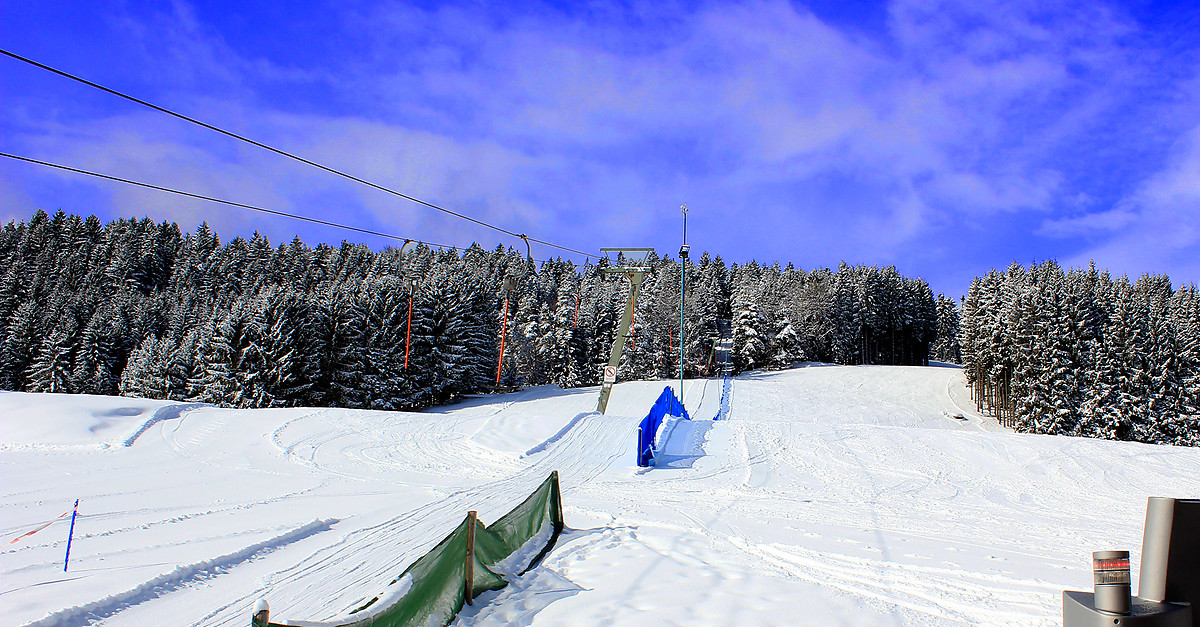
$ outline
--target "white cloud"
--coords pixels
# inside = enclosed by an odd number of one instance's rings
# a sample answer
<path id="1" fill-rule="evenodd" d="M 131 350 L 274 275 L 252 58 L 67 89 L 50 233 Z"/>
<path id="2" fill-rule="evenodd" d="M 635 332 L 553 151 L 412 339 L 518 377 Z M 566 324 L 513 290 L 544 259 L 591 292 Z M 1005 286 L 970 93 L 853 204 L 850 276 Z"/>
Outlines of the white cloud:
<path id="1" fill-rule="evenodd" d="M 1123 229 L 1139 220 L 1139 215 L 1126 206 L 1098 212 L 1072 217 L 1067 217 L 1044 221 L 1038 233 L 1046 236 L 1059 238 L 1077 236 L 1090 236 L 1108 234 Z"/>
<path id="2" fill-rule="evenodd" d="M 1078 218 L 1047 223 L 1042 229 L 1052 234 L 1101 233 L 1098 243 L 1074 256 L 1071 263 L 1080 264 L 1094 258 L 1098 263 L 1135 276 L 1148 272 L 1172 274 L 1175 279 L 1191 282 L 1200 281 L 1200 125 L 1178 141 L 1167 164 L 1111 210 Z"/>
<path id="3" fill-rule="evenodd" d="M 837 237 L 793 236 L 830 258 L 892 260 L 950 229 L 1041 213 L 1041 235 L 1094 237 L 1144 222 L 1186 241 L 1187 159 L 1175 164 L 1179 176 L 1162 175 L 1117 209 L 1077 200 L 1095 196 L 1068 173 L 1081 144 L 1110 124 L 1137 81 L 1143 59 L 1127 42 L 1131 24 L 1103 7 L 1034 2 L 938 2 L 899 0 L 890 4 L 887 33 L 878 40 L 847 33 L 784 1 L 766 1 L 657 12 L 649 5 L 622 13 L 614 8 L 568 15 L 551 8 L 493 12 L 475 5 L 429 9 L 393 4 L 350 9 L 329 18 L 337 37 L 354 37 L 363 53 L 323 66 L 293 67 L 276 59 L 245 58 L 183 4 L 149 21 L 127 20 L 124 27 L 154 64 L 173 67 L 166 98 L 204 119 L 231 120 L 235 130 L 474 217 L 583 248 L 611 244 L 599 237 L 677 240 L 676 207 L 685 201 L 714 220 L 697 220 L 695 233 L 721 245 L 734 219 L 740 242 L 759 241 L 762 256 L 788 255 L 792 243 L 780 241 L 777 224 L 838 227 Z M 24 138 L 42 156 L 282 210 L 330 212 L 323 217 L 361 219 L 378 228 L 454 243 L 503 241 L 495 234 L 248 147 L 145 114 L 100 118 L 85 133 L 44 125 Z M 112 201 L 189 225 L 210 214 L 241 230 L 260 221 L 235 212 L 124 190 Z M 355 108 L 261 104 L 269 85 L 320 86 Z M 223 89 L 197 97 L 198 85 L 215 83 Z M 159 30 L 168 47 L 152 49 Z"/>

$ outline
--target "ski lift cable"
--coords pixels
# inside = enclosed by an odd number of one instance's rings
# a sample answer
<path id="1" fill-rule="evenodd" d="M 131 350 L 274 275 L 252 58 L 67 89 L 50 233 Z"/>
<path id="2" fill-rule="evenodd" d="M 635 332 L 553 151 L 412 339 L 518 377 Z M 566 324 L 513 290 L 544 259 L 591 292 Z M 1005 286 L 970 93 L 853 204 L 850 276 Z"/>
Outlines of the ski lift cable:
<path id="1" fill-rule="evenodd" d="M 191 198 L 216 203 L 341 229 L 392 240 L 424 245 L 434 248 L 466 251 L 468 247 L 451 245 L 421 240 L 310 217 L 256 206 L 129 179 L 3 152 L 0 152 L 0 157 L 2 157 L 107 180 Z M 533 263 L 545 263 L 549 261 L 529 258 Z"/>
<path id="2" fill-rule="evenodd" d="M 414 242 L 432 247 L 459 250 L 465 248 L 419 240 L 305 216 L 265 208 L 194 193 L 73 167 L 2 152 L 0 152 L 0 157 L 4 157 L 57 169 L 141 187 L 192 198 L 246 209 L 347 230 L 397 241 Z"/>
<path id="3" fill-rule="evenodd" d="M 22 56 L 0 48 L 0 53 L 15 59 L 105 92 L 227 136 L 347 179 L 450 215 L 496 231 L 570 253 L 591 257 L 587 253 L 534 238 L 529 238 L 525 236 L 400 192 L 279 149 L 160 106 Z"/>

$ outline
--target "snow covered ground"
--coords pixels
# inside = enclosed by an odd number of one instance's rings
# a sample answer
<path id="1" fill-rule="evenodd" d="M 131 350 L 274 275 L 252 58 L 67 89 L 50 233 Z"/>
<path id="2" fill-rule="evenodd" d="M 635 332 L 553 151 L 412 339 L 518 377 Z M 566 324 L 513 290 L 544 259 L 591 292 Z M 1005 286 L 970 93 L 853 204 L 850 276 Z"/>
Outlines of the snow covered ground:
<path id="1" fill-rule="evenodd" d="M 1061 589 L 1090 589 L 1090 551 L 1110 548 L 1133 549 L 1135 579 L 1146 496 L 1200 497 L 1200 450 L 1011 433 L 973 412 L 959 370 L 951 368 L 844 367 L 813 364 L 781 373 L 750 373 L 733 381 L 730 419 L 712 422 L 719 409 L 721 381 L 689 381 L 684 400 L 696 422 L 677 424 L 658 469 L 634 467 L 635 426 L 668 381 L 618 384 L 606 416 L 593 413 L 597 389 L 538 388 L 417 413 L 314 409 L 244 411 L 123 398 L 0 393 L 0 617 L 12 625 L 246 625 L 255 598 L 269 599 L 273 619 L 334 619 L 377 593 L 475 508 L 485 523 L 497 519 L 557 468 L 562 478 L 567 531 L 540 566 L 460 615 L 458 624 L 899 625 L 1058 624 Z M 7 542 L 68 510 L 77 497 L 80 505 L 69 572 L 61 569 L 68 525 L 64 520 L 12 545 Z"/>

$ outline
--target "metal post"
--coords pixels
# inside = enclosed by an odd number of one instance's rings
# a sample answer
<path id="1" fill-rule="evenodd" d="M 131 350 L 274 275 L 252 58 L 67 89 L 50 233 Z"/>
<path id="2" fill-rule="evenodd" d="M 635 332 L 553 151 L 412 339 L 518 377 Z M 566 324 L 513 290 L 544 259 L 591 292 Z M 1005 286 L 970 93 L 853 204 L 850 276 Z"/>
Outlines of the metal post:
<path id="1" fill-rule="evenodd" d="M 601 248 L 603 253 L 615 252 L 619 255 L 623 253 L 641 253 L 641 259 L 632 266 L 626 266 L 603 268 L 602 272 L 607 275 L 612 274 L 622 274 L 632 281 L 625 310 L 612 347 L 607 368 L 613 373 L 619 364 L 630 329 L 635 305 L 643 281 L 650 268 L 644 265 L 646 258 L 653 249 L 647 248 Z M 604 376 L 602 380 L 601 392 L 596 411 L 603 414 L 606 410 L 608 401 L 615 381 L 615 377 Z"/>
<path id="2" fill-rule="evenodd" d="M 689 249 L 686 243 L 686 219 L 688 210 L 686 203 L 681 206 L 681 211 L 683 215 L 683 242 L 680 250 L 681 282 L 680 323 L 680 371 L 679 369 L 680 378 L 679 399 L 682 404 L 684 394 L 684 348 L 685 344 L 684 337 L 684 315 L 685 283 L 686 264 L 688 259 Z"/>
<path id="3" fill-rule="evenodd" d="M 632 280 L 624 314 L 610 353 L 609 366 L 618 366 L 631 325 L 633 311 L 646 271 L 638 269 L 623 272 Z M 598 413 L 605 413 L 607 405 L 612 388 L 612 384 L 606 383 L 602 385 L 601 393 L 597 408 Z"/>
<path id="4" fill-rule="evenodd" d="M 70 552 L 73 535 L 73 531 L 77 515 L 79 501 L 78 498 L 75 502 L 72 514 L 64 563 L 64 572 L 67 572 L 69 561 Z"/>
<path id="5" fill-rule="evenodd" d="M 1148 497 L 1140 575 L 1139 596 L 1153 601 L 1190 602 L 1194 612 L 1200 612 L 1200 535 L 1196 531 L 1200 526 L 1200 500 L 1159 497 Z"/>
<path id="6" fill-rule="evenodd" d="M 404 370 L 408 370 L 411 339 L 411 324 L 412 314 L 413 296 L 411 288 L 410 289 L 408 306 L 407 323 L 406 334 L 405 355 Z"/>
<path id="7" fill-rule="evenodd" d="M 502 316 L 502 332 L 496 378 L 496 387 L 500 384 L 507 329 L 507 315 L 510 297 L 513 291 L 517 289 L 517 281 L 525 277 L 534 265 L 527 236 L 523 235 L 517 235 L 525 241 L 527 248 L 527 257 L 522 266 L 522 272 L 519 277 L 505 276 L 502 287 L 502 293 L 504 297 L 504 310 Z"/>
<path id="8" fill-rule="evenodd" d="M 496 377 L 496 385 L 499 386 L 501 378 L 502 367 L 504 355 L 506 337 L 507 321 L 507 314 L 509 302 L 507 294 L 505 297 L 503 312 L 502 316 L 503 320 L 502 327 L 502 332 Z"/>
<path id="9" fill-rule="evenodd" d="M 410 239 L 406 239 L 399 252 L 399 257 L 401 276 L 405 278 L 408 282 L 408 288 L 409 296 L 407 326 L 406 331 L 405 356 L 404 371 L 408 369 L 411 338 L 411 325 L 413 298 L 414 293 L 417 283 L 416 279 L 407 275 L 404 265 L 404 254 L 405 248 L 413 241 Z"/>

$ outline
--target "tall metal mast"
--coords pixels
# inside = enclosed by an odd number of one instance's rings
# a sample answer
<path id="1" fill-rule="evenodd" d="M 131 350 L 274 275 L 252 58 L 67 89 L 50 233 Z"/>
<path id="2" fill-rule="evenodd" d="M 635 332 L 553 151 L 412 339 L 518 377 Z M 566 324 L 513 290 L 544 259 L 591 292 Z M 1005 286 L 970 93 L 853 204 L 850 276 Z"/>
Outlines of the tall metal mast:
<path id="1" fill-rule="evenodd" d="M 683 244 L 680 249 L 681 281 L 680 324 L 680 340 L 679 344 L 680 348 L 680 378 L 679 399 L 682 404 L 684 397 L 684 314 L 685 282 L 686 265 L 690 250 L 686 242 L 686 220 L 688 211 L 686 203 L 681 206 L 681 211 L 683 215 Z"/>

